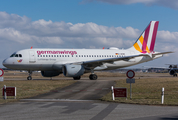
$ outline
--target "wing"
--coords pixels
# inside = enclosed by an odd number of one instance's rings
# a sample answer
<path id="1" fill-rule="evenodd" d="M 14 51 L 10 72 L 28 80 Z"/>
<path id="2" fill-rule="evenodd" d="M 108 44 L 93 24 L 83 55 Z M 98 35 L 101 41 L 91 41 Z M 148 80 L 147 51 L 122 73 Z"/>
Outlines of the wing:
<path id="1" fill-rule="evenodd" d="M 80 64 L 84 65 L 85 68 L 90 68 L 91 69 L 104 64 L 105 63 L 111 63 L 111 64 L 115 62 L 116 61 L 122 60 L 127 61 L 131 59 L 136 57 L 145 56 L 145 54 L 140 54 L 138 55 L 134 55 L 122 57 L 108 58 L 104 59 L 100 59 L 87 61 L 80 62 L 74 63 L 72 64 Z"/>
<path id="2" fill-rule="evenodd" d="M 141 54 L 128 56 L 122 57 L 109 58 L 103 59 L 99 59 L 95 60 L 85 61 L 74 63 L 72 64 L 80 64 L 84 65 L 85 68 L 90 68 L 91 69 L 104 64 L 105 63 L 111 63 L 112 64 L 116 61 L 124 60 L 125 61 L 129 61 L 131 59 L 142 56 L 148 56 L 152 58 L 156 56 L 157 55 L 161 55 L 171 53 L 173 52 L 164 52 L 162 53 L 157 53 L 151 54 L 153 53 L 149 54 Z"/>

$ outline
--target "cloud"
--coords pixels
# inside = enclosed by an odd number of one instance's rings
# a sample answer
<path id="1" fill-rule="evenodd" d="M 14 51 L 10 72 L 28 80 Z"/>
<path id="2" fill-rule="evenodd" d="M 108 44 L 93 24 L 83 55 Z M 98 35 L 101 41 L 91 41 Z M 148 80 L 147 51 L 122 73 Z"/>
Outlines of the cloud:
<path id="1" fill-rule="evenodd" d="M 41 19 L 37 21 L 32 21 L 28 18 L 25 16 L 22 17 L 18 15 L 13 14 L 9 14 L 5 12 L 0 12 L 0 20 L 1 18 L 0 27 L 0 35 L 1 41 L 4 40 L 11 42 L 16 42 L 22 44 L 44 44 L 42 45 L 49 44 L 56 44 L 60 45 L 64 47 L 70 47 L 72 46 L 78 48 L 78 47 L 82 47 L 91 48 L 87 45 L 91 44 L 91 45 L 95 45 L 96 48 L 103 46 L 113 46 L 117 45 L 117 47 L 120 47 L 124 45 L 124 47 L 128 47 L 128 44 L 125 44 L 123 40 L 131 39 L 135 39 L 139 36 L 140 31 L 131 27 L 121 28 L 123 27 L 110 27 L 99 25 L 96 24 L 91 22 L 87 23 L 79 23 L 75 24 L 62 22 L 52 22 L 51 20 L 47 21 Z"/>
<path id="2" fill-rule="evenodd" d="M 178 36 L 178 32 L 162 31 L 158 31 L 158 33 L 157 38 L 165 42 L 169 42 L 174 43 L 172 42 L 177 43 L 178 43 L 178 39 L 177 41 Z"/>
<path id="3" fill-rule="evenodd" d="M 24 16 L 20 16 L 15 14 L 9 14 L 5 12 L 0 12 L 0 40 L 1 44 L 0 45 L 1 49 L 6 51 L 1 51 L 1 63 L 3 59 L 7 57 L 15 51 L 26 48 L 30 48 L 32 45 L 35 48 L 101 48 L 105 47 L 106 48 L 110 47 L 127 48 L 131 47 L 140 35 L 142 31 L 129 26 L 125 28 L 121 27 L 109 27 L 90 22 L 88 23 L 76 23 L 78 24 L 67 23 L 63 21 L 60 22 L 46 21 L 42 19 L 36 21 L 32 21 L 28 17 Z M 177 45 L 178 32 L 162 31 L 158 31 L 156 46 L 155 50 L 160 51 L 167 51 L 178 50 L 176 45 Z"/>
<path id="4" fill-rule="evenodd" d="M 83 3 L 92 2 L 96 1 L 98 2 L 102 2 L 112 4 L 132 4 L 141 3 L 149 6 L 156 5 L 167 7 L 174 9 L 178 9 L 178 1 L 176 0 L 83 0 L 82 4 Z"/>

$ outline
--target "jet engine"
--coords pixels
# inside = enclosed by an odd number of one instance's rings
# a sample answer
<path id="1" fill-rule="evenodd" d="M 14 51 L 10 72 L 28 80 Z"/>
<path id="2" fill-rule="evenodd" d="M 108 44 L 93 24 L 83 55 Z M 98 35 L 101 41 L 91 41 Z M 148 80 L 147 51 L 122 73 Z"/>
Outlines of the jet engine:
<path id="1" fill-rule="evenodd" d="M 57 76 L 62 72 L 56 71 L 41 71 L 41 75 L 45 77 L 52 77 Z"/>
<path id="2" fill-rule="evenodd" d="M 63 72 L 64 76 L 69 77 L 77 77 L 83 75 L 85 71 L 84 67 L 81 65 L 75 65 L 71 64 L 73 65 L 68 64 L 68 65 L 63 66 Z"/>

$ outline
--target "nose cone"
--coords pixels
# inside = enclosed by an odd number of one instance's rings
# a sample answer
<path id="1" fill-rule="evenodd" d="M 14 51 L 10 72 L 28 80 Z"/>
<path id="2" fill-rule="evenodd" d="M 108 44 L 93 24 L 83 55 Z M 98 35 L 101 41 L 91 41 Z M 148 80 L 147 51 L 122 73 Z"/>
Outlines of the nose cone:
<path id="1" fill-rule="evenodd" d="M 8 58 L 4 60 L 2 64 L 3 64 L 3 66 L 8 68 L 11 63 L 12 63 L 10 59 L 9 61 L 9 58 Z"/>
<path id="2" fill-rule="evenodd" d="M 5 59 L 2 63 L 4 67 L 6 67 L 7 61 L 7 59 Z"/>

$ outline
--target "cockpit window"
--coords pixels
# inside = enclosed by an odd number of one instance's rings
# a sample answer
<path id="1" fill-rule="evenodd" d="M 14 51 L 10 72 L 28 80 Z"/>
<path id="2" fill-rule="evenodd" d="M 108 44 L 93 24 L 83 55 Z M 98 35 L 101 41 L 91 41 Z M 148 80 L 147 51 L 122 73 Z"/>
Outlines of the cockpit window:
<path id="1" fill-rule="evenodd" d="M 14 53 L 9 57 L 22 57 L 22 54 L 18 54 Z"/>
<path id="2" fill-rule="evenodd" d="M 15 57 L 15 53 L 14 53 L 9 57 Z"/>

